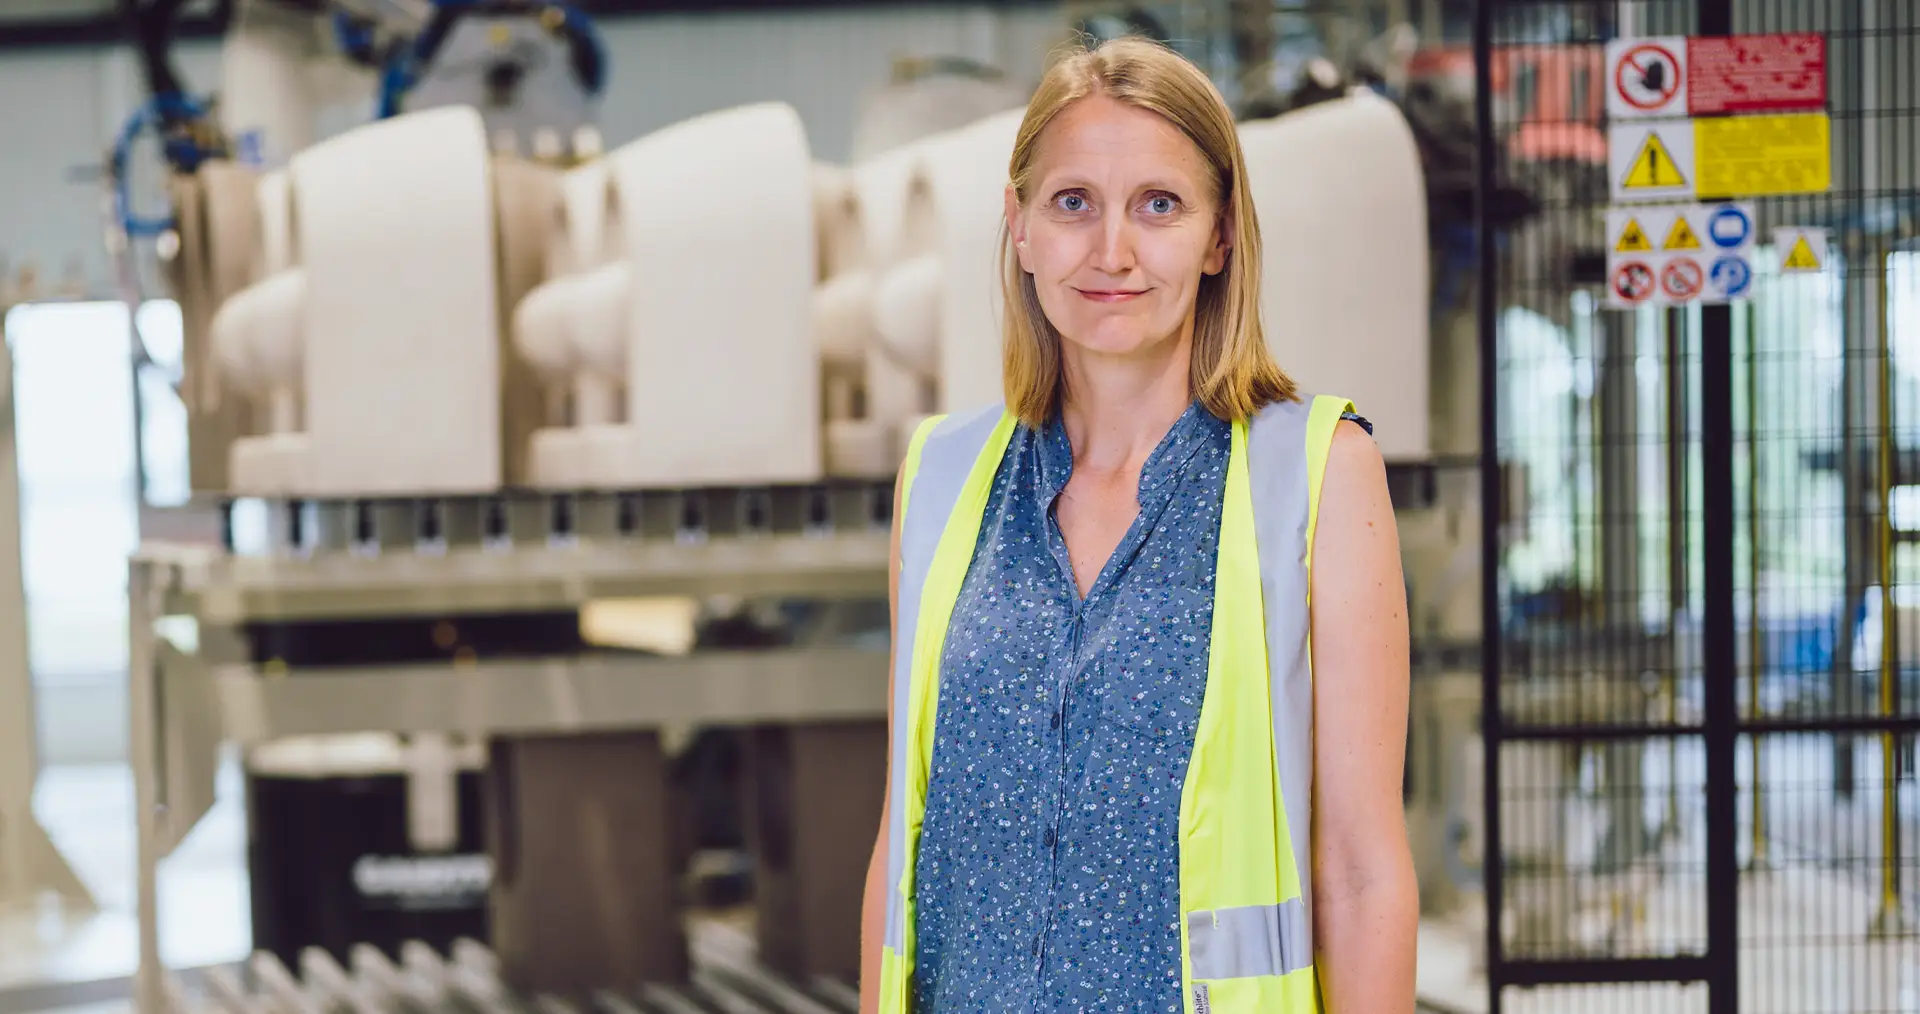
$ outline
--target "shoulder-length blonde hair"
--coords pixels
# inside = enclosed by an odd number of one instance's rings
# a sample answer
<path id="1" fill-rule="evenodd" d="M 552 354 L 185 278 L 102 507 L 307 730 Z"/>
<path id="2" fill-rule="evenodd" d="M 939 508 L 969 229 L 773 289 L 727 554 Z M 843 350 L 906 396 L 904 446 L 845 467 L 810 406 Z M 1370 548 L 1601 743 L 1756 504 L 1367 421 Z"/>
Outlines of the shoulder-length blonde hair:
<path id="1" fill-rule="evenodd" d="M 1017 134 L 1009 166 L 1009 180 L 1020 206 L 1029 203 L 1038 142 L 1048 124 L 1073 102 L 1097 93 L 1162 116 L 1192 140 L 1212 172 L 1213 197 L 1224 218 L 1230 215 L 1232 242 L 1223 271 L 1201 279 L 1196 298 L 1190 379 L 1193 395 L 1214 415 L 1227 421 L 1243 421 L 1268 403 L 1296 400 L 1296 387 L 1268 351 L 1260 314 L 1261 239 L 1236 124 L 1221 94 L 1198 68 L 1170 49 L 1146 39 L 1128 37 L 1068 51 L 1049 68 L 1033 95 Z M 1059 334 L 1043 313 L 1032 276 L 1022 269 L 1003 221 L 999 256 L 1004 300 L 1003 383 L 1007 408 L 1029 425 L 1043 425 L 1058 409 L 1064 383 Z"/>

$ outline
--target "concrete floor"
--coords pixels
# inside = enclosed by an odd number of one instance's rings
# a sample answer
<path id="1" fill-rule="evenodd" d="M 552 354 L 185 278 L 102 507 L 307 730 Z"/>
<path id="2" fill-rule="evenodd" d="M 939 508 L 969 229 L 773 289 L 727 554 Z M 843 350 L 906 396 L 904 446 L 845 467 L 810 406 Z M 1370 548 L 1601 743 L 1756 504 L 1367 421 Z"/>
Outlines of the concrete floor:
<path id="1" fill-rule="evenodd" d="M 1920 940 L 1911 931 L 1878 938 L 1868 931 L 1877 910 L 1877 894 L 1842 878 L 1802 866 L 1744 874 L 1741 885 L 1740 1010 L 1757 1014 L 1910 1014 L 1920 1011 Z M 1474 1014 L 1488 1009 L 1486 977 L 1469 966 L 1483 924 L 1471 916 L 1423 923 L 1420 939 L 1420 994 L 1422 1001 L 1456 1014 Z M 1511 1014 L 1623 1014 L 1704 1014 L 1707 1005 L 1704 986 L 1620 986 L 1509 990 L 1502 1009 Z M 1648 956 L 1674 952 L 1671 927 L 1688 925 L 1698 917 L 1698 893 L 1689 884 L 1687 890 L 1661 887 L 1650 892 L 1643 917 L 1626 921 L 1620 941 L 1623 948 Z"/>
<path id="2" fill-rule="evenodd" d="M 1849 800 L 1834 792 L 1832 739 L 1824 735 L 1767 736 L 1761 760 L 1768 847 L 1766 863 L 1742 873 L 1739 898 L 1740 1010 L 1754 1014 L 1887 1014 L 1920 1012 L 1920 788 L 1910 781 L 1898 784 L 1900 893 L 1905 900 L 1904 922 L 1882 923 L 1882 763 L 1878 736 L 1857 739 L 1857 790 Z M 1553 938 L 1555 956 L 1664 956 L 1698 951 L 1705 939 L 1704 822 L 1697 791 L 1678 805 L 1680 836 L 1637 858 L 1618 873 L 1602 873 L 1593 853 L 1570 847 L 1569 867 L 1530 878 L 1508 873 L 1509 947 L 1527 904 L 1556 906 L 1540 923 Z M 1474 967 L 1486 925 L 1477 898 L 1452 917 L 1426 920 L 1420 936 L 1420 996 L 1437 1007 L 1466 1014 L 1488 1009 L 1485 973 Z M 1697 985 L 1511 990 L 1503 1000 L 1504 1012 L 1679 1014 L 1706 1011 L 1706 991 Z M 1558 840 L 1573 845 L 1603 839 L 1609 810 L 1603 785 L 1593 796 L 1545 808 Z M 1647 782 L 1624 791 L 1658 822 L 1666 791 L 1665 748 L 1649 747 L 1642 772 Z M 1753 801 L 1748 789 L 1738 803 L 1741 862 L 1750 863 Z M 1698 785 L 1704 780 L 1699 752 L 1683 749 L 1678 757 L 1680 785 Z M 1742 743 L 1738 778 L 1751 785 L 1751 756 Z"/>
<path id="3" fill-rule="evenodd" d="M 0 910 L 0 1014 L 20 1014 L 29 1009 L 106 1004 L 98 1011 L 89 1006 L 85 1014 L 104 1014 L 125 1008 L 126 979 L 137 965 L 137 925 L 134 906 L 135 856 L 131 773 L 124 765 L 51 767 L 43 772 L 36 793 L 36 810 L 52 838 L 94 894 L 99 910 L 90 914 L 63 912 L 58 905 Z M 161 952 L 170 968 L 192 968 L 240 960 L 250 947 L 251 933 L 245 862 L 246 839 L 241 784 L 236 767 L 228 764 L 218 782 L 219 802 L 160 869 Z"/>

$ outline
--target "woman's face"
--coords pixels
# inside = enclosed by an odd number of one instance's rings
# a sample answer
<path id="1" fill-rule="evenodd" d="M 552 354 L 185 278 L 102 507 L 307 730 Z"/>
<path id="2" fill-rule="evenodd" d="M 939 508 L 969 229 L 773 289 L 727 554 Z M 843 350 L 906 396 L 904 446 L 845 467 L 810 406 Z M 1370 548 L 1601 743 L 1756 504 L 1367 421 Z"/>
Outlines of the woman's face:
<path id="1" fill-rule="evenodd" d="M 1033 275 L 1039 301 L 1049 320 L 1069 344 L 1107 356 L 1131 356 L 1188 335 L 1201 276 L 1222 270 L 1229 245 L 1202 153 L 1182 132 L 1158 115 L 1096 94 L 1070 105 L 1043 131 L 1036 148 L 1029 199 L 1022 205 L 1009 186 L 1006 211 L 1021 268 Z"/>

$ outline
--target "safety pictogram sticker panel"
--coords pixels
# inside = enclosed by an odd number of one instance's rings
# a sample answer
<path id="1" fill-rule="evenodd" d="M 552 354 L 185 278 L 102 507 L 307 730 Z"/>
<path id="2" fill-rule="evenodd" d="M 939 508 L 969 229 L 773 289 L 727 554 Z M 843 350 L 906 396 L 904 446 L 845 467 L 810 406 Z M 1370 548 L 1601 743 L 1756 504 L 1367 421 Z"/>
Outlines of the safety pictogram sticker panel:
<path id="1" fill-rule="evenodd" d="M 1607 305 L 1616 308 L 1722 303 L 1748 297 L 1754 281 L 1755 222 L 1753 206 L 1749 201 L 1714 204 L 1676 204 L 1609 208 L 1607 216 Z"/>

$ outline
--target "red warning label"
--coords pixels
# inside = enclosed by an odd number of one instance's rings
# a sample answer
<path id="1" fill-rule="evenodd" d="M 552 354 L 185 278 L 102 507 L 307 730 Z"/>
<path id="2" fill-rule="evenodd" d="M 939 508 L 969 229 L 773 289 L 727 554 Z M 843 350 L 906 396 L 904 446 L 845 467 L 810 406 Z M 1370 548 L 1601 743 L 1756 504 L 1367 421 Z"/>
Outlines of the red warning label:
<path id="1" fill-rule="evenodd" d="M 1720 37 L 1692 37 L 1687 40 L 1687 111 L 1694 116 L 1735 113 L 1818 110 L 1827 107 L 1827 79 L 1826 38 L 1819 33 L 1787 33 Z"/>

